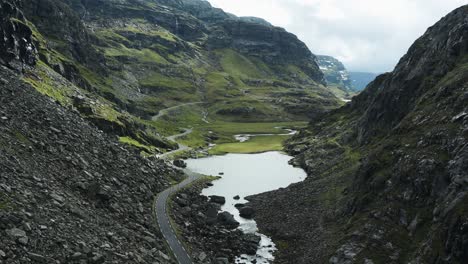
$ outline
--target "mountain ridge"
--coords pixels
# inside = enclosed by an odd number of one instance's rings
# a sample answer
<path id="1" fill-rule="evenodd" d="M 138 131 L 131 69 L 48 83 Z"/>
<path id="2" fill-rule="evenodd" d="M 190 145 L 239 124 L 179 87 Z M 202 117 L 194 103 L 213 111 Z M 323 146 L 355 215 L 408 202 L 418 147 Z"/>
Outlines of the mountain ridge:
<path id="1" fill-rule="evenodd" d="M 271 235 L 280 248 L 277 263 L 312 263 L 463 263 L 467 258 L 468 246 L 467 233 L 468 213 L 466 209 L 467 177 L 468 108 L 467 72 L 468 36 L 468 6 L 462 6 L 441 19 L 410 47 L 393 72 L 380 75 L 362 92 L 343 107 L 312 120 L 309 126 L 287 143 L 287 151 L 296 156 L 292 163 L 304 168 L 310 176 L 303 182 L 284 189 L 250 197 L 251 203 L 258 211 L 257 221 L 261 231 Z"/>

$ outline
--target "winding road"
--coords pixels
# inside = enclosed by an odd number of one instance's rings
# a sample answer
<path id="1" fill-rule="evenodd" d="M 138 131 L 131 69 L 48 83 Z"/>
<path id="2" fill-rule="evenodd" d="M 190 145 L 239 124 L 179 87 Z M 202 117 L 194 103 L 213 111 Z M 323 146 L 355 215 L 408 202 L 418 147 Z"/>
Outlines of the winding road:
<path id="1" fill-rule="evenodd" d="M 179 143 L 175 140 L 178 138 L 191 134 L 193 131 L 193 129 L 184 129 L 186 130 L 182 133 L 167 137 L 168 140 L 174 142 L 178 144 L 178 148 L 175 150 L 170 151 L 165 153 L 158 156 L 158 158 L 163 159 L 164 159 L 175 153 L 183 151 L 190 149 L 191 148 L 187 146 Z"/>
<path id="2" fill-rule="evenodd" d="M 186 103 L 182 104 L 167 108 L 160 110 L 157 115 L 156 115 L 152 117 L 152 121 L 156 121 L 162 117 L 162 116 L 166 115 L 171 111 L 184 106 L 194 105 L 199 104 L 203 104 L 203 102 L 189 102 L 191 103 Z"/>
<path id="3" fill-rule="evenodd" d="M 202 177 L 202 175 L 193 172 L 185 168 L 184 172 L 189 177 L 178 184 L 171 187 L 158 194 L 157 198 L 153 206 L 153 209 L 156 215 L 156 220 L 160 230 L 172 251 L 178 263 L 183 264 L 193 264 L 193 263 L 187 251 L 178 238 L 173 226 L 171 224 L 167 209 L 167 205 L 171 195 L 177 192 L 177 191 Z M 161 159 L 165 159 L 173 154 L 190 149 L 190 147 L 177 142 L 176 139 L 191 134 L 194 129 L 184 129 L 183 133 L 178 134 L 167 137 L 168 140 L 177 143 L 178 147 L 177 149 L 158 156 Z M 163 116 L 168 114 L 171 111 L 180 107 L 191 105 L 201 104 L 204 102 L 193 102 L 191 103 L 187 103 L 164 109 L 159 111 L 158 115 L 153 116 L 152 120 L 156 121 Z"/>
<path id="4" fill-rule="evenodd" d="M 171 249 L 175 257 L 180 264 L 191 264 L 193 263 L 187 251 L 183 245 L 178 238 L 171 223 L 167 210 L 167 206 L 168 200 L 171 195 L 175 193 L 182 188 L 195 181 L 202 177 L 201 175 L 190 171 L 191 170 L 183 170 L 189 177 L 180 183 L 169 188 L 159 194 L 154 205 L 154 210 L 156 213 L 156 217 L 159 228 Z"/>

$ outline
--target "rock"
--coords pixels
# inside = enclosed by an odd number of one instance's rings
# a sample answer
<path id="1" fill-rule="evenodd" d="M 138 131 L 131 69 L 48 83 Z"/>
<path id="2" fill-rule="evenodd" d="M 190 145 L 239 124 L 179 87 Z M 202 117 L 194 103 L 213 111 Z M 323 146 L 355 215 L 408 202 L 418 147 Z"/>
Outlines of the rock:
<path id="1" fill-rule="evenodd" d="M 237 195 L 232 198 L 235 200 L 240 200 L 240 196 L 238 195 Z"/>
<path id="2" fill-rule="evenodd" d="M 97 253 L 93 253 L 93 255 L 91 259 L 91 263 L 95 264 L 104 263 L 105 259 L 105 256 L 101 254 Z"/>
<path id="3" fill-rule="evenodd" d="M 244 207 L 247 205 L 244 204 L 238 203 L 234 205 L 235 207 L 235 208 L 239 209 Z"/>
<path id="4" fill-rule="evenodd" d="M 255 214 L 255 210 L 251 207 L 247 206 L 245 206 L 239 209 L 240 215 L 242 217 L 247 219 L 251 219 L 253 218 Z"/>
<path id="5" fill-rule="evenodd" d="M 235 220 L 233 215 L 228 212 L 223 212 L 219 214 L 218 213 L 217 219 L 218 223 L 224 226 L 229 229 L 234 229 L 236 228 L 241 224 Z"/>
<path id="6" fill-rule="evenodd" d="M 170 257 L 162 252 L 163 251 L 158 251 L 159 256 L 161 256 L 164 260 L 169 261 L 170 259 Z"/>
<path id="7" fill-rule="evenodd" d="M 216 258 L 215 263 L 216 264 L 229 264 L 229 260 L 226 258 Z"/>
<path id="8" fill-rule="evenodd" d="M 11 237 L 18 238 L 25 237 L 27 236 L 25 231 L 21 229 L 15 228 L 11 228 L 13 229 L 7 230 L 7 235 L 8 233 Z"/>
<path id="9" fill-rule="evenodd" d="M 23 245 L 27 245 L 29 241 L 29 238 L 27 237 L 21 237 L 19 238 L 18 239 L 18 243 L 22 244 Z"/>
<path id="10" fill-rule="evenodd" d="M 213 196 L 210 196 L 210 202 L 215 203 L 222 205 L 223 205 L 227 202 L 226 201 L 225 197 L 215 195 L 211 195 Z"/>
<path id="11" fill-rule="evenodd" d="M 39 254 L 32 253 L 28 253 L 28 257 L 32 260 L 36 261 L 34 262 L 43 263 L 50 263 L 47 258 Z"/>
<path id="12" fill-rule="evenodd" d="M 200 261 L 204 261 L 207 257 L 207 254 L 205 252 L 201 252 L 198 257 L 198 258 Z"/>
<path id="13" fill-rule="evenodd" d="M 218 174 L 222 176 L 223 174 L 224 176 L 224 172 L 219 172 Z"/>
<path id="14" fill-rule="evenodd" d="M 174 165 L 180 168 L 186 168 L 187 166 L 187 164 L 182 160 L 174 160 L 173 163 Z"/>
<path id="15" fill-rule="evenodd" d="M 6 257 L 6 253 L 2 250 L 0 250 L 0 256 L 1 258 L 5 258 Z"/>
<path id="16" fill-rule="evenodd" d="M 177 204 L 181 206 L 181 207 L 185 207 L 189 205 L 189 202 L 186 200 L 182 198 L 177 198 L 176 200 Z"/>
<path id="17" fill-rule="evenodd" d="M 75 252 L 71 257 L 71 259 L 76 260 L 80 259 L 84 257 L 82 253 L 80 252 Z"/>

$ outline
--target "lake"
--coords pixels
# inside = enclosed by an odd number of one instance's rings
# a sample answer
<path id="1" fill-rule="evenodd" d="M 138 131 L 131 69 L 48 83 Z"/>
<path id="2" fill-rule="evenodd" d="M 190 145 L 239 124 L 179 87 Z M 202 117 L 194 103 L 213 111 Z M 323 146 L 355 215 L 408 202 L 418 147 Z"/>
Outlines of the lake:
<path id="1" fill-rule="evenodd" d="M 303 181 L 306 177 L 306 173 L 302 169 L 291 166 L 287 163 L 292 157 L 280 152 L 267 152 L 259 154 L 229 154 L 221 156 L 214 156 L 198 159 L 191 159 L 187 160 L 188 169 L 195 172 L 206 175 L 215 175 L 224 174 L 221 179 L 213 182 L 214 185 L 203 190 L 202 194 L 207 196 L 214 195 L 224 196 L 226 199 L 226 204 L 222 207 L 222 211 L 227 211 L 234 215 L 237 221 L 241 224 L 239 228 L 245 232 L 250 233 L 256 233 L 258 230 L 254 220 L 248 220 L 239 216 L 239 211 L 233 206 L 237 203 L 247 203 L 244 197 L 286 187 L 292 183 Z M 240 256 L 236 263 L 250 263 L 254 259 L 259 263 L 269 263 L 274 258 L 271 251 L 275 251 L 275 246 L 268 237 L 260 234 L 262 238 L 261 244 L 257 252 L 257 256 Z M 233 198 L 237 195 L 241 196 L 238 201 Z"/>

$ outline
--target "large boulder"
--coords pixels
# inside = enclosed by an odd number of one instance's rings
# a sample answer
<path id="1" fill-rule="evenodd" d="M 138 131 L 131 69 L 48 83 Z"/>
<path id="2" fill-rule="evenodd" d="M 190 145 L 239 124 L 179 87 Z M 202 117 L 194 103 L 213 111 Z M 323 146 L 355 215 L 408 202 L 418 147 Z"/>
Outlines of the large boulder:
<path id="1" fill-rule="evenodd" d="M 173 163 L 176 167 L 182 168 L 186 168 L 187 166 L 186 162 L 185 162 L 182 160 L 174 160 Z"/>
<path id="2" fill-rule="evenodd" d="M 229 229 L 234 229 L 236 228 L 241 224 L 235 220 L 233 215 L 228 212 L 223 212 L 219 214 L 218 213 L 217 219 L 218 223 L 224 226 Z"/>
<path id="3" fill-rule="evenodd" d="M 210 202 L 215 203 L 222 205 L 223 205 L 227 202 L 226 201 L 225 197 L 215 195 L 211 195 L 213 196 L 210 196 Z"/>
<path id="4" fill-rule="evenodd" d="M 251 207 L 247 206 L 245 206 L 239 209 L 240 215 L 242 217 L 247 219 L 251 219 L 253 218 L 255 214 L 255 210 Z"/>

